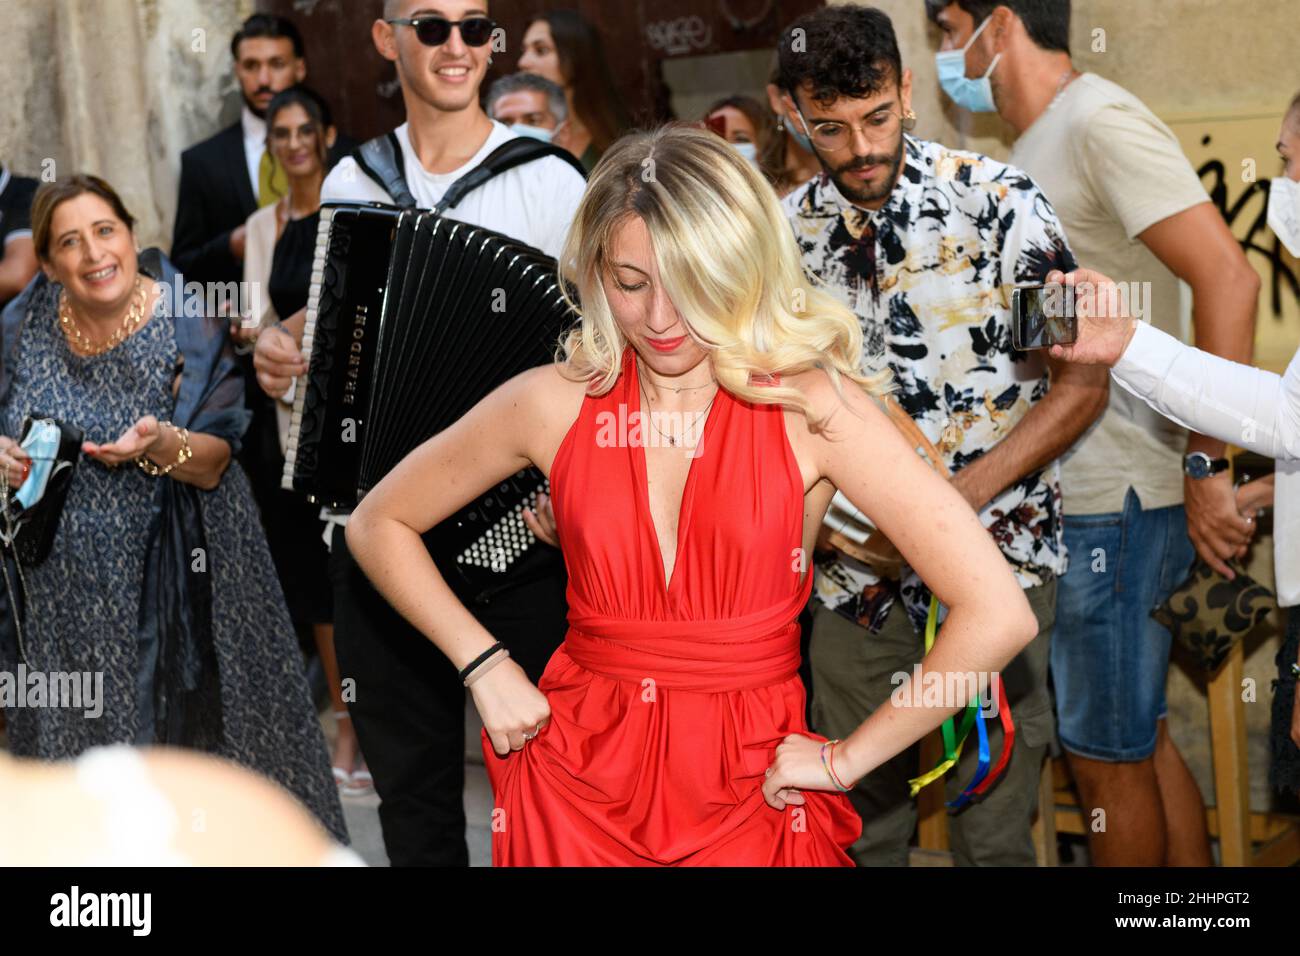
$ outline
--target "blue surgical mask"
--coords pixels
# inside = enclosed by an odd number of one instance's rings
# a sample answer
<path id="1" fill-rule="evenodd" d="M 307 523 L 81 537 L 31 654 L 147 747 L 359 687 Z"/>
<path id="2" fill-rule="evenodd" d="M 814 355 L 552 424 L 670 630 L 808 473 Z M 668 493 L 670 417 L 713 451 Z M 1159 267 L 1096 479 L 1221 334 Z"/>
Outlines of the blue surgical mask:
<path id="1" fill-rule="evenodd" d="M 808 135 L 787 121 L 785 125 L 788 133 L 806 152 L 815 154 L 812 143 Z"/>
<path id="2" fill-rule="evenodd" d="M 59 427 L 52 420 L 42 419 L 34 422 L 22 444 L 23 449 L 31 459 L 31 466 L 27 479 L 18 490 L 15 497 L 25 511 L 41 500 L 54 471 L 61 438 Z"/>
<path id="3" fill-rule="evenodd" d="M 940 84 L 949 97 L 959 106 L 973 112 L 996 112 L 990 78 L 1000 59 L 1001 53 L 997 54 L 982 77 L 971 79 L 965 76 L 967 51 L 990 21 L 991 17 L 984 20 L 961 50 L 941 51 L 936 54 L 936 67 Z"/>
<path id="4" fill-rule="evenodd" d="M 745 159 L 752 165 L 757 167 L 758 163 L 756 143 L 748 142 L 738 142 L 729 144 Z"/>
<path id="5" fill-rule="evenodd" d="M 553 131 L 549 129 L 532 126 L 520 123 L 516 123 L 510 127 L 515 133 L 549 143 L 553 138 Z"/>

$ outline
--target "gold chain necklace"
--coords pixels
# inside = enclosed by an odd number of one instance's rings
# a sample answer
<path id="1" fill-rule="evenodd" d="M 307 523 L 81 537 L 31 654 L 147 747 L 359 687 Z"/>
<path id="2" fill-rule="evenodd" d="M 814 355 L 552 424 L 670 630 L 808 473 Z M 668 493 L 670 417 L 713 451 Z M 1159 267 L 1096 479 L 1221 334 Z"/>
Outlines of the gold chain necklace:
<path id="1" fill-rule="evenodd" d="M 59 318 L 60 324 L 74 351 L 86 356 L 97 356 L 105 353 L 118 345 L 139 326 L 144 316 L 144 305 L 146 297 L 146 289 L 141 277 L 137 274 L 135 282 L 136 300 L 128 310 L 121 326 L 102 344 L 95 343 L 82 333 L 71 313 L 71 309 L 66 290 L 60 292 L 59 307 Z"/>
<path id="2" fill-rule="evenodd" d="M 652 428 L 673 447 L 677 446 L 676 436 L 664 434 L 654 422 L 654 413 L 652 409 L 645 417 L 650 423 Z M 697 415 L 689 430 L 694 432 L 702 419 L 709 411 L 717 396 L 717 391 L 715 395 L 711 397 L 707 405 Z M 638 375 L 638 384 L 646 405 L 650 403 L 640 375 Z"/>

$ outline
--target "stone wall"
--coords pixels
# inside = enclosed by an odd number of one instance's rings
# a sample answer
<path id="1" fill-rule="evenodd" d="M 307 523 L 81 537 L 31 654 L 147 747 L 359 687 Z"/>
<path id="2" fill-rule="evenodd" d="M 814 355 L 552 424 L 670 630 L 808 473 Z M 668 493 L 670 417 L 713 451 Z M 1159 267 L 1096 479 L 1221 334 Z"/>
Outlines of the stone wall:
<path id="1" fill-rule="evenodd" d="M 140 220 L 138 233 L 141 244 L 169 247 L 181 151 L 238 117 L 238 97 L 231 69 L 229 37 L 253 8 L 253 0 L 0 0 L 0 129 L 0 157 L 16 171 L 48 179 L 78 171 L 100 174 L 118 189 L 131 212 Z"/>

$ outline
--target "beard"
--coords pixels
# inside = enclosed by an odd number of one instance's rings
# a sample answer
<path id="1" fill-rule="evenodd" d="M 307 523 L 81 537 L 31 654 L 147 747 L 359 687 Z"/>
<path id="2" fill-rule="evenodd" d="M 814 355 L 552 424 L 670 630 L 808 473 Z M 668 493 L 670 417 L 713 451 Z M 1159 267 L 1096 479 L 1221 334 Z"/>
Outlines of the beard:
<path id="1" fill-rule="evenodd" d="M 821 165 L 845 198 L 855 203 L 871 203 L 886 199 L 893 190 L 902 163 L 904 150 L 904 139 L 900 132 L 897 144 L 892 153 L 871 153 L 864 157 L 854 157 L 851 161 L 840 166 L 832 166 L 818 154 Z M 884 165 L 887 172 L 878 185 L 869 184 L 850 178 L 847 174 L 853 171 L 876 165 Z"/>
<path id="2" fill-rule="evenodd" d="M 255 102 L 246 95 L 243 98 L 245 104 L 252 114 L 260 119 L 266 119 L 266 109 L 258 107 Z M 276 92 L 268 88 L 262 88 L 254 92 L 254 95 L 261 95 L 267 92 Z"/>

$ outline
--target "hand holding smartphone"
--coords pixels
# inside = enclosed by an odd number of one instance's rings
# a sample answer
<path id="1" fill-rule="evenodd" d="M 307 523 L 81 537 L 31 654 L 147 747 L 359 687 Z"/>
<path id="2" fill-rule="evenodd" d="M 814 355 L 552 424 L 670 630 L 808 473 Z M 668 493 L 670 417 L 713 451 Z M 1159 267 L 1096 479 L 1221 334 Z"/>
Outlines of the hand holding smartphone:
<path id="1" fill-rule="evenodd" d="M 1078 333 L 1074 287 L 1062 284 L 1042 284 L 1015 288 L 1012 292 L 1012 346 L 1018 350 L 1032 350 L 1049 348 L 1054 345 L 1070 345 L 1075 343 Z"/>

